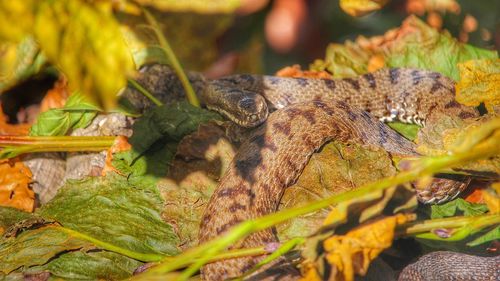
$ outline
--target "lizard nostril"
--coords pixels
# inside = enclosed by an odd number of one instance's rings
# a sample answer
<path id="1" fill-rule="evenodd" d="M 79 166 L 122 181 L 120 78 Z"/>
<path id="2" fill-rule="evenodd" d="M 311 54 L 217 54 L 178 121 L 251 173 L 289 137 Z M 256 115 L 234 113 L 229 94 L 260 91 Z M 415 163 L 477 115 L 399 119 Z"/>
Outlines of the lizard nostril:
<path id="1" fill-rule="evenodd" d="M 250 114 L 250 120 L 253 121 L 257 121 L 258 120 L 258 116 L 256 114 L 252 114 L 251 116 Z"/>

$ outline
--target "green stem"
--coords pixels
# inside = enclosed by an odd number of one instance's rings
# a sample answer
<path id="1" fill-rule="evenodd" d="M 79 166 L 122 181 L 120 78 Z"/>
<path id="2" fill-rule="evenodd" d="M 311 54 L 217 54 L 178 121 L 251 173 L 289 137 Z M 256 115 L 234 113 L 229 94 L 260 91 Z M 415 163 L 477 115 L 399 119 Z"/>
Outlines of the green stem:
<path id="1" fill-rule="evenodd" d="M 475 233 L 487 226 L 498 224 L 500 224 L 500 214 L 487 214 L 487 215 L 464 217 L 455 217 L 417 222 L 413 224 L 408 224 L 408 228 L 404 230 L 403 235 L 415 235 L 417 238 L 452 242 L 462 240 L 470 235 Z M 435 229 L 454 229 L 457 228 L 457 231 L 453 233 L 450 237 L 444 238 L 439 236 L 431 231 Z"/>
<path id="2" fill-rule="evenodd" d="M 155 97 L 139 83 L 133 79 L 128 79 L 128 82 L 142 94 L 146 97 L 157 106 L 162 106 L 163 104 L 162 102 Z"/>
<path id="3" fill-rule="evenodd" d="M 143 9 L 146 19 L 155 33 L 158 39 L 160 45 L 165 54 L 170 62 L 173 69 L 176 73 L 178 77 L 181 82 L 186 93 L 187 98 L 190 104 L 197 107 L 200 107 L 200 103 L 186 75 L 180 63 L 174 53 L 169 43 L 163 34 L 155 18 L 150 12 L 145 9 Z"/>
<path id="4" fill-rule="evenodd" d="M 66 152 L 89 151 L 99 151 L 106 150 L 114 144 L 116 137 L 114 136 L 82 136 L 78 137 L 66 136 L 50 136 L 46 137 L 38 136 L 0 136 L 0 147 L 4 147 L 0 151 L 0 159 L 7 158 L 11 158 L 24 153 L 45 152 Z"/>
<path id="5" fill-rule="evenodd" d="M 275 251 L 269 255 L 267 256 L 256 265 L 250 270 L 246 272 L 243 276 L 239 277 L 235 281 L 245 280 L 245 277 L 249 276 L 255 272 L 263 266 L 275 260 L 286 253 L 290 251 L 298 245 L 305 243 L 306 239 L 303 237 L 296 237 L 284 243 Z"/>
<path id="6" fill-rule="evenodd" d="M 137 260 L 148 262 L 160 261 L 166 256 L 157 254 L 149 254 L 139 253 L 125 249 L 103 241 L 94 238 L 85 234 L 63 227 L 59 226 L 55 226 L 55 228 L 73 237 L 91 242 L 95 245 L 100 248 L 118 253 Z"/>
<path id="7" fill-rule="evenodd" d="M 97 239 L 77 231 L 67 228 L 60 226 L 53 226 L 58 230 L 67 234 L 73 237 L 90 242 L 99 248 L 106 250 L 111 251 L 122 254 L 128 257 L 145 262 L 156 262 L 160 261 L 164 262 L 168 262 L 174 258 L 163 255 L 157 254 L 147 254 L 134 252 Z M 235 258 L 247 256 L 254 256 L 266 254 L 268 252 L 262 247 L 258 247 L 256 248 L 251 248 L 237 249 L 226 252 L 215 256 L 210 259 L 210 262 L 213 262 L 225 259 Z M 188 263 L 183 266 L 190 265 Z"/>

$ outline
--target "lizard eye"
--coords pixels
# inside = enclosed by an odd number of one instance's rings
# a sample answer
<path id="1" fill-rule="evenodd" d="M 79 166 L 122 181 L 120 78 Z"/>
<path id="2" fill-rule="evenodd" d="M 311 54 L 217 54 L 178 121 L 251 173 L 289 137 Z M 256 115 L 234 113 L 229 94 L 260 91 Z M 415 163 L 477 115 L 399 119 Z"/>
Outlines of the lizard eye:
<path id="1" fill-rule="evenodd" d="M 256 109 L 256 105 L 255 101 L 251 98 L 243 98 L 239 103 L 239 108 L 246 111 L 255 111 Z"/>

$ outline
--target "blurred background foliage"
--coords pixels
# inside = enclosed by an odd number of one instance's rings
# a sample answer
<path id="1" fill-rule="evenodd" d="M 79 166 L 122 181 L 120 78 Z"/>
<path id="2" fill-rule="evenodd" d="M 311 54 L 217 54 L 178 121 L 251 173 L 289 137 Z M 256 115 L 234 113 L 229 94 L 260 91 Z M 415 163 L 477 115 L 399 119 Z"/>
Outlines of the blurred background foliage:
<path id="1" fill-rule="evenodd" d="M 369 0 L 281 0 L 229 0 L 194 1 L 182 0 L 91 1 L 77 0 L 48 1 L 20 0 L 9 1 L 3 0 L 0 4 L 0 89 L 4 110 L 9 115 L 11 122 L 17 122 L 15 112 L 26 104 L 40 102 L 35 92 L 45 93 L 62 72 L 67 79 L 71 90 L 80 90 L 107 111 L 114 107 L 116 93 L 126 85 L 126 78 L 133 75 L 133 69 L 150 62 L 170 63 L 158 45 L 158 41 L 144 17 L 141 9 L 147 8 L 158 21 L 165 36 L 185 69 L 200 71 L 212 78 L 233 73 L 273 73 L 286 66 L 298 64 L 305 68 L 315 60 L 324 58 L 329 43 L 356 39 L 360 36 L 368 37 L 382 35 L 390 29 L 398 27 L 408 15 L 414 14 L 438 30 L 448 29 L 452 36 L 463 42 L 494 51 L 500 47 L 500 2 L 487 0 L 468 1 L 464 0 L 395 0 L 391 1 Z M 383 38 L 379 36 L 370 39 L 372 43 Z"/>

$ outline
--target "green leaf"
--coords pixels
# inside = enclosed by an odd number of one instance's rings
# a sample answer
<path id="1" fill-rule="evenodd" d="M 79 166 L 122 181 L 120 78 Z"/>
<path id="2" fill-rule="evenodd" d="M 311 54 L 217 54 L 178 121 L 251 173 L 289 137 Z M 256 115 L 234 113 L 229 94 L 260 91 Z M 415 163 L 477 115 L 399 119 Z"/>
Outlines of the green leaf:
<path id="1" fill-rule="evenodd" d="M 407 21 L 406 25 L 419 31 L 405 37 L 403 40 L 398 41 L 398 46 L 393 48 L 393 50 L 386 58 L 387 67 L 408 67 L 431 70 L 439 72 L 455 80 L 459 80 L 459 71 L 457 65 L 458 63 L 476 59 L 498 58 L 497 52 L 479 48 L 466 44 L 460 43 L 447 32 L 441 33 L 416 17 L 410 17 Z"/>
<path id="2" fill-rule="evenodd" d="M 412 124 L 408 124 L 400 122 L 391 122 L 387 123 L 387 125 L 409 140 L 413 141 L 416 139 L 418 132 L 420 128 L 418 125 Z"/>
<path id="3" fill-rule="evenodd" d="M 168 140 L 179 141 L 182 137 L 195 131 L 200 124 L 213 120 L 221 120 L 220 116 L 216 113 L 195 107 L 184 101 L 167 106 L 159 106 L 148 112 L 133 125 L 134 134 L 129 140 L 137 154 L 145 151 L 157 141 L 163 138 L 167 138 Z"/>
<path id="4" fill-rule="evenodd" d="M 398 30 L 390 31 L 396 34 L 395 39 L 388 40 L 382 44 L 374 44 L 370 47 L 366 47 L 367 38 L 361 37 L 355 42 L 347 41 L 343 44 L 329 44 L 324 61 L 318 60 L 311 66 L 312 70 L 327 70 L 332 73 L 335 78 L 354 77 L 370 71 L 370 65 L 376 57 L 383 62 L 385 67 L 405 67 L 431 70 L 439 72 L 455 80 L 459 79 L 458 63 L 474 59 L 489 59 L 498 57 L 497 52 L 479 48 L 459 42 L 447 32 L 440 32 L 427 24 L 415 16 L 409 16 L 402 24 Z"/>
<path id="5" fill-rule="evenodd" d="M 25 212 L 18 209 L 7 207 L 0 207 L 0 228 L 6 229 L 18 222 L 29 218 L 33 215 L 30 213 Z"/>
<path id="6" fill-rule="evenodd" d="M 70 250 L 81 248 L 89 243 L 76 239 L 52 227 L 44 227 L 37 229 L 23 232 L 14 238 L 4 238 L 0 239 L 0 271 L 7 274 L 16 269 L 23 266 L 27 267 L 30 266 L 43 264 L 60 253 Z"/>
<path id="7" fill-rule="evenodd" d="M 110 244 L 140 253 L 150 253 L 168 255 L 173 255 L 178 253 L 177 247 L 179 240 L 171 225 L 166 223 L 162 220 L 161 213 L 163 202 L 156 188 L 146 188 L 130 185 L 126 178 L 118 175 L 111 175 L 106 177 L 93 178 L 81 181 L 69 181 L 59 191 L 55 198 L 41 208 L 39 214 L 46 219 L 51 219 L 61 223 L 64 227 L 69 228 Z"/>
<path id="8" fill-rule="evenodd" d="M 116 253 L 104 251 L 90 252 L 75 251 L 61 255 L 45 265 L 31 269 L 27 272 L 32 273 L 43 271 L 48 271 L 56 277 L 66 280 L 70 279 L 85 280 L 120 280 L 130 277 L 136 268 L 143 264 L 143 263 Z"/>
<path id="9" fill-rule="evenodd" d="M 459 198 L 445 204 L 439 205 L 435 205 L 431 206 L 431 218 L 434 219 L 455 216 L 458 211 L 462 211 L 464 216 L 476 216 L 487 212 L 488 210 L 487 206 L 484 204 L 471 203 Z"/>
<path id="10" fill-rule="evenodd" d="M 500 226 L 497 226 L 497 227 L 493 229 L 485 234 L 479 237 L 468 243 L 467 244 L 467 245 L 472 247 L 475 246 L 491 241 L 498 240 L 500 239 Z"/>
<path id="11" fill-rule="evenodd" d="M 56 136 L 65 135 L 70 129 L 83 128 L 87 127 L 92 121 L 100 110 L 98 107 L 92 104 L 80 93 L 73 93 L 68 99 L 64 107 L 60 109 L 54 109 L 41 113 L 38 117 L 36 121 L 32 126 L 30 130 L 30 136 Z"/>
<path id="12" fill-rule="evenodd" d="M 195 107 L 184 101 L 170 105 L 159 106 L 145 113 L 134 125 L 133 129 L 134 133 L 128 142 L 133 146 L 131 151 L 115 154 L 113 161 L 113 166 L 117 168 L 120 172 L 127 175 L 133 184 L 139 184 L 154 185 L 158 178 L 162 177 L 167 173 L 170 162 L 175 154 L 177 144 L 184 136 L 193 132 L 197 129 L 200 124 L 205 123 L 211 120 L 220 120 L 221 118 L 218 114 L 202 109 Z"/>

